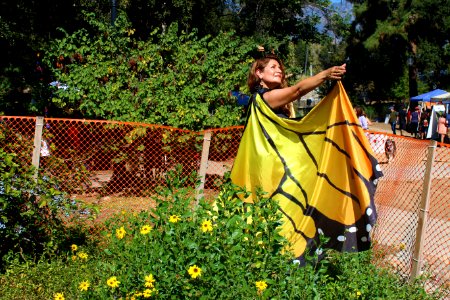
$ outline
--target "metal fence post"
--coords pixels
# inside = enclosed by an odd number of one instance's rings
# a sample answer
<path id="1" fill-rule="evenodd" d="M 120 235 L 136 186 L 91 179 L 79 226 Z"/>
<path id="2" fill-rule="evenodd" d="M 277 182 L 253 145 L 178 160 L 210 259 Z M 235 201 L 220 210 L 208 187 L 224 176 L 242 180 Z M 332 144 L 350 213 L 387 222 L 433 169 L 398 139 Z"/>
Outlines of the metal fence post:
<path id="1" fill-rule="evenodd" d="M 42 116 L 37 116 L 36 118 L 36 122 L 34 140 L 34 145 L 32 159 L 32 164 L 35 168 L 35 172 L 33 176 L 33 179 L 37 182 L 39 164 L 40 160 L 40 156 L 41 146 L 42 136 L 44 121 L 44 117 Z"/>
<path id="2" fill-rule="evenodd" d="M 201 197 L 203 197 L 203 191 L 206 178 L 206 173 L 208 162 L 209 152 L 211 137 L 211 131 L 205 131 L 204 135 L 202 152 L 200 166 L 199 174 L 200 180 L 200 184 L 197 189 L 196 201 L 198 202 Z"/>
<path id="3" fill-rule="evenodd" d="M 415 246 L 412 259 L 412 267 L 410 279 L 411 282 L 420 275 L 421 270 L 423 263 L 423 248 L 426 236 L 427 218 L 428 218 L 430 191 L 435 152 L 437 141 L 432 140 L 428 149 L 428 154 L 424 180 L 423 190 L 421 199 L 421 203 L 418 214 L 419 218 L 417 227 L 416 234 Z"/>

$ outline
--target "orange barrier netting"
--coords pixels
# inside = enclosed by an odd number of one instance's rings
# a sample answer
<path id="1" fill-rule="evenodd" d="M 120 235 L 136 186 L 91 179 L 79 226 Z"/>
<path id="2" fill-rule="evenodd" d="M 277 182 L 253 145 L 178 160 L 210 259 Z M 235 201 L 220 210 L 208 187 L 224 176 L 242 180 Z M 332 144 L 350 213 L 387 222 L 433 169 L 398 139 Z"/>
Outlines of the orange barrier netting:
<path id="1" fill-rule="evenodd" d="M 91 195 L 112 196 L 149 196 L 156 187 L 165 185 L 165 174 L 180 163 L 183 175 L 187 176 L 193 172 L 199 173 L 206 132 L 193 132 L 164 126 L 125 122 L 46 118 L 43 122 L 39 165 L 40 173 L 58 178 L 60 189 L 74 195 Z M 415 252 L 417 244 L 417 232 L 424 194 L 424 185 L 430 142 L 386 133 L 368 131 L 367 136 L 384 175 L 379 181 L 375 198 L 378 211 L 378 223 L 373 232 L 375 263 L 387 266 L 406 279 L 411 277 L 413 266 L 417 259 Z M 450 146 L 440 144 L 434 150 L 429 195 L 429 205 L 422 249 L 421 271 L 428 275 L 427 289 L 450 288 L 450 167 Z M 243 126 L 208 130 L 211 134 L 208 150 L 204 189 L 217 193 L 225 173 L 231 169 L 243 131 Z M 0 144 L 5 151 L 17 154 L 24 164 L 32 164 L 37 122 L 36 117 L 14 117 L 2 116 L 0 120 Z M 394 161 L 388 162 L 384 147 L 387 139 L 392 139 L 397 146 Z"/>

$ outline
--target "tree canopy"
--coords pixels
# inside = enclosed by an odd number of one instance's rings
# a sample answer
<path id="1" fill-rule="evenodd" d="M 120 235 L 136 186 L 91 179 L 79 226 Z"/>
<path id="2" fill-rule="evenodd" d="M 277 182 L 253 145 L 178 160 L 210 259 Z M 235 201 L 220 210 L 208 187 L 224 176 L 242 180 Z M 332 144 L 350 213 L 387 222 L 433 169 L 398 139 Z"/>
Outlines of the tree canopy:
<path id="1" fill-rule="evenodd" d="M 96 118 L 153 123 L 198 130 L 204 127 L 218 127 L 238 124 L 241 110 L 228 95 L 233 86 L 242 82 L 246 75 L 249 62 L 248 56 L 255 46 L 252 42 L 247 42 L 236 36 L 232 32 L 198 38 L 195 33 L 178 33 L 178 23 L 173 23 L 162 34 L 159 29 L 151 33 L 149 39 L 145 41 L 133 39 L 133 30 L 123 14 L 116 20 L 117 26 L 105 26 L 91 15 L 91 22 L 99 33 L 92 35 L 93 30 L 82 29 L 55 41 L 47 54 L 46 65 L 53 66 L 52 72 L 64 86 L 55 87 L 52 103 L 57 108 L 70 112 L 78 112 L 86 118 Z M 53 64 L 53 57 L 62 57 Z"/>
<path id="2" fill-rule="evenodd" d="M 1 2 L 0 35 L 0 46 L 7 58 L 0 63 L 0 113 L 12 115 L 42 115 L 45 107 L 50 108 L 50 116 L 82 116 L 86 118 L 152 122 L 187 128 L 196 128 L 235 125 L 241 113 L 227 92 L 238 83 L 245 93 L 246 73 L 252 59 L 263 53 L 255 51 L 259 45 L 282 56 L 292 81 L 330 66 L 347 62 L 348 70 L 344 82 L 352 100 L 358 102 L 368 99 L 400 101 L 433 88 L 449 89 L 449 0 L 402 1 L 340 1 L 352 4 L 353 10 L 350 16 L 327 0 L 226 0 L 174 0 L 161 2 L 153 0 L 102 0 L 98 1 L 76 0 L 57 2 L 31 0 L 12 3 Z M 59 89 L 50 86 L 49 82 L 66 84 Z"/>
<path id="3" fill-rule="evenodd" d="M 450 4 L 448 0 L 420 0 L 416 1 L 408 0 L 392 1 L 378 0 L 376 1 L 348 1 L 354 4 L 354 14 L 355 18 L 352 24 L 347 53 L 351 59 L 351 66 L 349 74 L 355 90 L 359 90 L 361 95 L 366 95 L 373 99 L 404 99 L 437 88 L 448 88 L 450 84 L 449 44 L 450 28 Z"/>

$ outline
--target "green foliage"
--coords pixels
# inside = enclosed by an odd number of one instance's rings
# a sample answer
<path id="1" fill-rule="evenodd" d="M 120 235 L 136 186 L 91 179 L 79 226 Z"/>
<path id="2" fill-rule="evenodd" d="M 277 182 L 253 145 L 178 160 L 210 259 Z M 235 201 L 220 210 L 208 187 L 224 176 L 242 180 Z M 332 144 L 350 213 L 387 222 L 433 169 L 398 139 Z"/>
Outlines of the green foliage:
<path id="1" fill-rule="evenodd" d="M 79 207 L 76 201 L 72 200 L 58 190 L 57 184 L 49 178 L 37 177 L 37 181 L 34 180 L 34 169 L 22 165 L 15 154 L 6 153 L 3 149 L 0 149 L 0 236 L 2 242 L 0 246 L 0 260 L 1 258 L 0 270 L 4 269 L 4 261 L 16 254 L 20 254 L 22 260 L 29 258 L 34 259 L 47 252 L 51 253 L 59 250 L 59 246 L 66 243 L 71 234 L 73 240 L 78 240 L 82 237 L 76 227 L 66 227 L 64 223 L 68 221 L 76 212 L 89 213 L 89 211 Z"/>
<path id="2" fill-rule="evenodd" d="M 278 232 L 280 216 L 277 203 L 258 192 L 257 200 L 252 206 L 241 201 L 248 193 L 227 182 L 215 201 L 194 201 L 192 188 L 185 188 L 192 179 L 182 177 L 179 169 L 168 173 L 168 188 L 162 189 L 155 198 L 156 206 L 138 213 L 121 213 L 105 222 L 103 234 L 90 239 L 98 242 L 91 245 L 74 244 L 66 247 L 66 253 L 52 259 L 24 265 L 12 259 L 8 269 L 0 278 L 0 297 L 6 299 L 48 299 L 62 296 L 66 299 L 137 299 L 151 298 L 164 299 L 403 299 L 407 294 L 409 299 L 432 299 L 418 283 L 413 285 L 404 284 L 400 279 L 372 265 L 370 252 L 355 254 L 344 254 L 327 251 L 324 259 L 317 263 L 317 257 L 307 257 L 307 263 L 303 268 L 294 262 L 290 251 L 284 251 L 288 243 Z"/>
<path id="3" fill-rule="evenodd" d="M 227 68 L 217 65 L 217 73 L 224 76 L 224 81 L 209 80 L 220 95 L 212 100 L 221 107 L 220 101 L 235 84 L 244 84 L 246 74 L 228 84 L 230 70 L 237 75 L 242 75 L 240 62 L 233 61 L 229 56 L 241 59 L 245 47 L 255 48 L 256 43 L 245 40 L 258 37 L 258 43 L 266 42 L 270 38 L 321 43 L 331 31 L 338 40 L 346 31 L 345 22 L 341 22 L 341 15 L 333 10 L 329 0 L 302 1 L 284 0 L 259 2 L 254 0 L 237 1 L 203 0 L 179 0 L 162 3 L 154 0 L 137 0 L 115 1 L 117 10 L 128 16 L 130 21 L 126 27 L 120 16 L 113 22 L 113 1 L 72 0 L 44 5 L 39 1 L 20 1 L 14 5 L 4 1 L 0 5 L 2 16 L 0 20 L 0 39 L 6 59 L 0 62 L 0 86 L 5 88 L 0 91 L 0 112 L 9 115 L 42 115 L 45 107 L 49 109 L 49 117 L 67 117 L 73 110 L 78 111 L 80 104 L 84 103 L 83 93 L 63 98 L 55 97 L 55 103 L 49 100 L 50 96 L 48 84 L 56 79 L 65 79 L 42 64 L 43 57 L 53 65 L 61 53 L 65 64 L 74 59 L 80 59 L 78 55 L 74 58 L 72 50 L 80 50 L 82 44 L 92 57 L 91 63 L 98 61 L 97 70 L 90 70 L 89 76 L 77 82 L 70 82 L 72 87 L 87 83 L 87 91 L 99 90 L 94 96 L 117 93 L 117 98 L 124 98 L 121 103 L 107 98 L 97 111 L 104 112 L 94 118 L 110 118 L 113 110 L 145 110 L 148 104 L 145 99 L 145 90 L 139 86 L 140 94 L 132 92 L 137 88 L 136 77 L 144 85 L 148 74 L 125 72 L 122 79 L 108 77 L 108 67 L 112 67 L 115 72 L 126 67 L 129 61 L 135 60 L 140 49 L 130 49 L 138 46 L 137 41 L 153 40 L 149 43 L 159 44 L 159 36 L 155 32 L 167 32 L 170 24 L 177 22 L 179 26 L 175 33 L 182 38 L 193 34 L 200 40 L 206 37 L 207 41 L 224 40 L 227 51 L 221 63 L 232 63 Z M 55 52 L 49 45 L 56 39 L 63 44 L 69 35 L 81 38 L 77 41 L 70 41 L 72 49 L 67 49 L 67 55 L 62 52 L 51 58 L 42 54 Z M 234 110 L 229 115 L 220 110 L 217 114 L 217 122 L 235 123 Z M 130 29 L 129 33 L 133 32 L 131 41 L 119 45 L 117 39 L 126 38 L 123 29 Z M 96 20 L 104 25 L 92 24 L 90 18 L 94 13 Z M 161 70 L 156 70 L 151 75 L 161 76 Z M 106 86 L 98 81 L 116 82 Z M 210 47 L 194 42 L 211 52 Z M 167 73 L 164 82 L 172 81 Z M 176 66 L 173 62 L 164 63 L 163 69 L 169 64 Z M 89 11 L 91 16 L 86 17 L 83 11 Z M 65 98 L 71 98 L 68 104 L 64 105 Z M 94 104 L 103 103 L 100 97 Z M 165 59 L 165 51 L 158 54 Z M 326 19 L 326 30 L 321 30 Z M 106 57 L 111 62 L 110 66 L 105 62 Z M 115 28 L 107 28 L 113 23 Z M 86 44 L 86 36 L 91 43 Z M 188 62 L 193 57 L 185 57 Z M 61 107 L 65 109 L 64 113 L 60 111 Z M 113 52 L 111 47 L 118 47 Z M 183 70 L 177 69 L 176 74 Z M 77 36 L 77 32 L 84 32 Z"/>
<path id="4" fill-rule="evenodd" d="M 445 89 L 449 86 L 450 78 L 448 70 L 450 58 L 445 50 L 448 40 L 450 25 L 450 9 L 447 0 L 403 1 L 347 1 L 354 5 L 355 18 L 352 25 L 352 31 L 349 37 L 349 46 L 347 54 L 352 58 L 347 78 L 355 87 L 373 85 L 374 89 L 362 91 L 368 93 L 370 99 L 377 100 L 399 100 L 417 95 L 421 92 L 418 86 L 424 86 L 424 92 L 437 88 Z"/>
<path id="5" fill-rule="evenodd" d="M 195 33 L 179 33 L 177 24 L 173 24 L 163 33 L 153 32 L 147 41 L 139 41 L 133 38 L 133 30 L 123 14 L 118 17 L 115 28 L 95 20 L 95 16 L 90 15 L 90 22 L 97 34 L 93 35 L 86 30 L 79 30 L 56 41 L 46 55 L 47 66 L 52 66 L 57 80 L 67 85 L 68 89 L 56 89 L 52 103 L 69 113 L 79 111 L 86 118 L 97 118 L 154 123 L 195 130 L 211 127 L 223 127 L 239 124 L 240 110 L 228 94 L 235 84 L 243 84 L 252 58 L 247 55 L 256 47 L 252 42 L 243 40 L 232 33 L 223 33 L 213 37 L 197 38 Z"/>
<path id="6" fill-rule="evenodd" d="M 322 291 L 326 296 L 322 299 L 418 299 L 440 299 L 439 291 L 434 293 L 427 294 L 419 282 L 411 285 L 406 284 L 401 278 L 391 273 L 385 269 L 379 268 L 371 263 L 372 259 L 372 253 L 370 252 L 350 253 L 343 255 L 336 253 L 329 255 L 327 264 L 329 277 L 331 277 Z"/>

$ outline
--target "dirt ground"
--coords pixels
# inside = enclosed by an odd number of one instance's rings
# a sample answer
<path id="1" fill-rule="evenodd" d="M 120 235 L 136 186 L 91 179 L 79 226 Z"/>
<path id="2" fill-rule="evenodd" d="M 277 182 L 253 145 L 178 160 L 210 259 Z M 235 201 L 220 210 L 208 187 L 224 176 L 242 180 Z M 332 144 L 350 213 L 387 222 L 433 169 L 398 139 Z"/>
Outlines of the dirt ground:
<path id="1" fill-rule="evenodd" d="M 383 132 L 392 133 L 392 131 L 390 125 L 390 124 L 381 123 L 377 122 L 371 122 L 373 123 L 369 126 L 369 130 L 372 131 Z"/>

